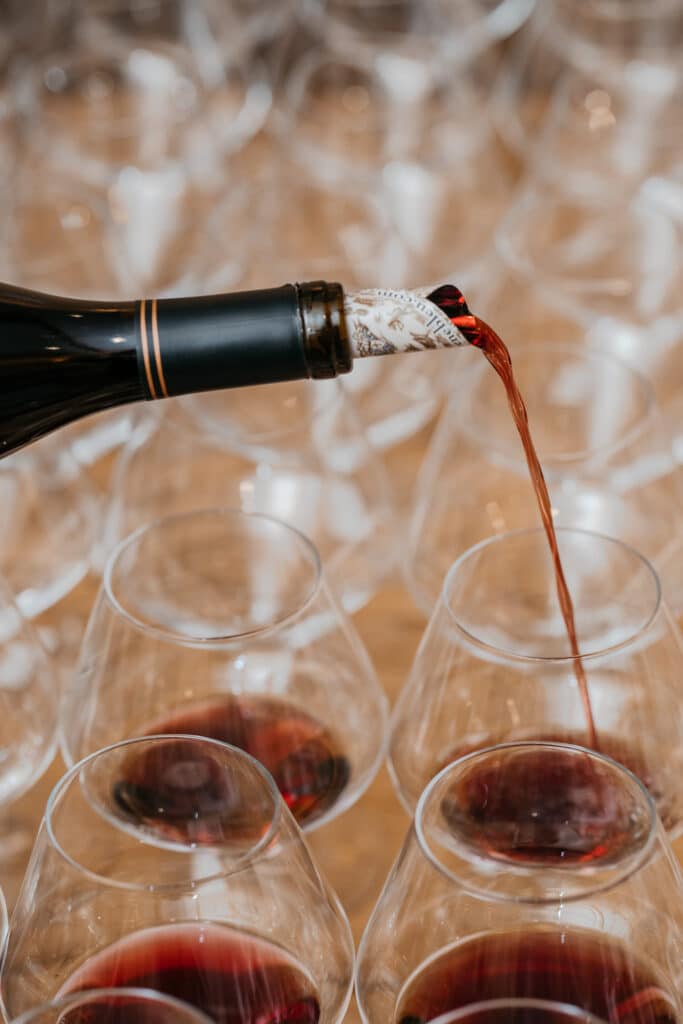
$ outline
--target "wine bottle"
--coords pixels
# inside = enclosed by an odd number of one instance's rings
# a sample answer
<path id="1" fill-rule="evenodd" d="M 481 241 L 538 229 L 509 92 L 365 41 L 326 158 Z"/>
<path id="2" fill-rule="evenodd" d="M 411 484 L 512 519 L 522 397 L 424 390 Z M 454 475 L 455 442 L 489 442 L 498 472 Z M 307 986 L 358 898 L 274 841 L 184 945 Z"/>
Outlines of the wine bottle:
<path id="1" fill-rule="evenodd" d="M 124 404 L 210 390 L 310 378 L 330 378 L 351 371 L 354 356 L 370 356 L 466 343 L 441 310 L 417 293 L 382 290 L 363 292 L 346 298 L 341 284 L 318 281 L 275 288 L 203 297 L 156 299 L 109 303 L 57 297 L 0 284 L 0 369 L 3 377 L 0 410 L 0 458 L 57 428 L 89 414 Z"/>

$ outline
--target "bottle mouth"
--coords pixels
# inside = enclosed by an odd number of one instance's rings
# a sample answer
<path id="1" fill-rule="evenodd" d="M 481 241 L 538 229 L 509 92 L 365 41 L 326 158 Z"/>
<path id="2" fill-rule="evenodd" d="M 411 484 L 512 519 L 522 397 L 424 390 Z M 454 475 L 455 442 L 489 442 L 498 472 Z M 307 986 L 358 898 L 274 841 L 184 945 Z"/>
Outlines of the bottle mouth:
<path id="1" fill-rule="evenodd" d="M 104 573 L 104 586 L 107 599 L 117 612 L 137 628 L 171 642 L 190 645 L 228 643 L 279 629 L 305 611 L 315 598 L 321 585 L 321 563 L 314 545 L 295 528 L 270 516 L 227 509 L 210 509 L 169 516 L 142 527 L 126 539 L 114 550 Z"/>
<path id="2" fill-rule="evenodd" d="M 422 850 L 434 866 L 468 890 L 498 901 L 544 903 L 575 900 L 615 886 L 636 871 L 650 854 L 656 834 L 656 814 L 653 802 L 645 787 L 631 772 L 607 756 L 574 745 L 558 743 L 524 742 L 497 745 L 466 755 L 443 770 L 429 783 L 418 804 L 414 825 Z"/>
<path id="3" fill-rule="evenodd" d="M 237 872 L 273 843 L 280 827 L 281 799 L 273 779 L 258 761 L 238 748 L 218 741 L 192 735 L 138 737 L 109 746 L 81 760 L 58 782 L 48 800 L 45 822 L 51 845 L 67 863 L 100 884 L 123 889 L 151 891 L 192 887 Z"/>

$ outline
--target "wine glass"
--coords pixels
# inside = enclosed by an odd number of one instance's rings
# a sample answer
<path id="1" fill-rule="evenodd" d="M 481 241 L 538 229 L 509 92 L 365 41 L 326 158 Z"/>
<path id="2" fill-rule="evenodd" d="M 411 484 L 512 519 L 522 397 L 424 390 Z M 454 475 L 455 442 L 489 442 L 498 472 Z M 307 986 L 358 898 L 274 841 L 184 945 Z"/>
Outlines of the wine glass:
<path id="1" fill-rule="evenodd" d="M 4 945 L 8 929 L 8 917 L 5 899 L 1 888 L 0 890 L 0 949 L 4 948 Z"/>
<path id="2" fill-rule="evenodd" d="M 290 525 L 266 516 L 226 510 L 208 510 L 163 518 L 126 538 L 110 559 L 87 631 L 76 676 L 64 699 L 61 720 L 62 752 L 68 764 L 107 744 L 133 736 L 181 732 L 208 736 L 245 748 L 271 771 L 287 805 L 303 829 L 313 830 L 341 814 L 357 800 L 376 775 L 385 752 L 387 703 L 362 642 L 329 590 L 314 546 Z M 336 881 L 335 852 L 329 850 L 329 871 Z"/>
<path id="3" fill-rule="evenodd" d="M 29 1010 L 12 1020 L 8 1024 L 76 1024 L 86 1020 L 95 1024 L 192 1024 L 211 1024 L 210 1019 L 196 1008 L 164 994 L 143 988 L 110 988 L 81 992 L 63 997 Z"/>
<path id="4" fill-rule="evenodd" d="M 59 683 L 34 626 L 24 618 L 5 581 L 0 578 L 0 874 L 8 900 L 12 897 L 11 884 L 22 870 L 34 837 L 35 822 L 17 802 L 45 772 L 52 760 L 56 748 Z M 0 941 L 3 937 L 4 903 L 0 897 Z"/>
<path id="5" fill-rule="evenodd" d="M 390 748 L 390 767 L 402 802 L 412 811 L 425 784 L 446 764 L 467 751 L 505 741 L 523 739 L 561 740 L 593 746 L 627 765 L 649 787 L 668 832 L 677 838 L 683 823 L 678 781 L 682 767 L 680 701 L 682 654 L 679 634 L 661 597 L 657 574 L 639 553 L 617 540 L 584 530 L 560 528 L 557 532 L 559 550 L 573 604 L 580 662 L 572 654 L 557 596 L 553 564 L 543 529 L 522 530 L 486 539 L 463 554 L 452 567 L 394 711 Z M 585 675 L 587 698 L 583 691 L 581 669 Z"/>
<path id="6" fill-rule="evenodd" d="M 604 755 L 565 743 L 512 743 L 477 751 L 444 768 L 429 784 L 420 799 L 413 824 L 360 943 L 356 973 L 356 992 L 364 1024 L 421 1024 L 482 999 L 533 998 L 564 1002 L 604 1020 L 671 1021 L 679 1019 L 682 963 L 683 880 L 647 791 L 629 771 Z"/>
<path id="7" fill-rule="evenodd" d="M 575 167 L 590 173 L 590 157 L 610 148 L 612 174 L 625 181 L 632 180 L 628 164 L 649 159 L 649 144 L 658 145 L 668 133 L 664 112 L 679 75 L 678 50 L 683 31 L 683 18 L 677 0 L 628 0 L 586 0 L 579 6 L 569 0 L 554 0 L 537 6 L 529 23 L 513 45 L 499 77 L 495 94 L 496 123 L 509 145 L 533 167 L 542 169 L 571 189 L 576 184 Z M 558 143 L 583 141 L 584 149 L 563 147 L 570 164 L 553 166 L 544 127 L 558 116 L 555 97 L 569 94 L 582 99 L 572 115 L 552 137 Z M 657 126 L 657 136 L 653 138 L 652 125 Z M 627 152 L 640 146 L 641 153 Z"/>
<path id="8" fill-rule="evenodd" d="M 555 525 L 590 529 L 622 540 L 646 554 L 660 572 L 671 607 L 678 611 L 683 603 L 679 568 L 682 558 L 679 524 L 682 493 L 680 474 L 649 383 L 621 360 L 590 347 L 544 339 L 538 330 L 529 342 L 512 331 L 511 352 L 516 379 L 527 403 L 530 426 L 549 489 Z M 404 565 L 408 588 L 420 608 L 430 615 L 450 565 L 462 552 L 487 536 L 537 524 L 539 513 L 524 454 L 501 382 L 481 356 L 459 376 L 428 449 L 415 486 L 415 499 Z"/>
<path id="9" fill-rule="evenodd" d="M 331 583 L 349 613 L 364 607 L 395 563 L 394 514 L 388 480 L 380 459 L 369 444 L 350 399 L 338 381 L 286 383 L 270 386 L 266 397 L 259 387 L 212 393 L 172 401 L 144 417 L 131 443 L 121 456 L 115 472 L 111 501 L 105 520 L 99 560 L 131 531 L 163 515 L 223 506 L 272 515 L 285 520 L 309 536 L 318 549 Z"/>
<path id="10" fill-rule="evenodd" d="M 72 767 L 52 792 L 15 911 L 1 971 L 3 1010 L 9 1019 L 44 1001 L 96 988 L 147 987 L 188 1002 L 220 1024 L 286 1019 L 333 1024 L 341 1020 L 350 995 L 354 951 L 347 919 L 314 864 L 301 833 L 265 769 L 245 752 L 212 739 L 177 735 L 134 739 L 99 751 Z"/>
<path id="11" fill-rule="evenodd" d="M 434 1020 L 429 1024 L 606 1024 L 586 1011 L 567 1003 L 560 1003 L 546 1000 L 523 998 L 506 998 L 502 999 L 487 1000 L 470 1004 L 452 1012 L 446 1013 Z"/>
<path id="12" fill-rule="evenodd" d="M 262 127 L 271 104 L 269 73 L 259 58 L 239 43 L 233 18 L 229 45 L 223 28 L 227 12 L 212 0 L 162 0 L 157 4 L 140 4 L 122 0 L 95 4 L 72 0 L 50 7 L 36 55 L 17 75 L 17 90 L 28 151 L 47 168 L 95 189 L 109 209 L 111 245 L 124 295 L 173 294 L 184 245 L 198 235 L 226 181 L 225 157 L 239 148 Z"/>
<path id="13" fill-rule="evenodd" d="M 501 266 L 479 303 L 482 313 L 512 346 L 521 341 L 579 341 L 621 359 L 648 378 L 675 439 L 681 438 L 679 404 L 682 387 L 679 352 L 683 329 L 680 289 L 682 275 L 680 193 L 675 180 L 653 176 L 643 181 L 637 194 L 629 199 L 568 196 L 558 189 L 531 184 L 506 216 L 497 234 L 496 246 Z"/>

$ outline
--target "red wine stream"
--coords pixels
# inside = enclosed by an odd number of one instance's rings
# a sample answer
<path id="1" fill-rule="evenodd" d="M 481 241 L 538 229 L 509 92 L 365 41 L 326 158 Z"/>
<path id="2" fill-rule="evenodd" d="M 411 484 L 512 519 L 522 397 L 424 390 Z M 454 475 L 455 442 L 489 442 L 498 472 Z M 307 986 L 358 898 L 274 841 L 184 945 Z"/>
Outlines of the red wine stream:
<path id="1" fill-rule="evenodd" d="M 574 670 L 581 696 L 587 725 L 589 746 L 598 751 L 598 739 L 586 676 L 581 657 L 577 639 L 573 604 L 564 573 L 553 522 L 551 501 L 541 465 L 532 439 L 526 406 L 516 381 L 509 349 L 489 325 L 471 313 L 460 291 L 452 285 L 443 285 L 431 293 L 427 298 L 441 309 L 472 345 L 480 349 L 503 383 L 514 422 L 521 440 L 553 561 L 558 598 L 574 662 Z"/>

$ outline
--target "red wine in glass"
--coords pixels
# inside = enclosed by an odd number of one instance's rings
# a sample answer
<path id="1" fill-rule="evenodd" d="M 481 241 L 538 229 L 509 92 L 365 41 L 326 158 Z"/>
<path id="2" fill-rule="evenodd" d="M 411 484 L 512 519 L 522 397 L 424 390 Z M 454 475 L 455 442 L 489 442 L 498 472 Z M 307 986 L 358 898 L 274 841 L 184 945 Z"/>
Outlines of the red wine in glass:
<path id="1" fill-rule="evenodd" d="M 229 743 L 245 751 L 261 762 L 273 777 L 285 802 L 299 823 L 304 826 L 323 816 L 340 797 L 350 779 L 350 766 L 333 734 L 316 718 L 286 700 L 258 694 L 225 695 L 191 703 L 145 725 L 141 734 L 190 734 Z M 201 818 L 208 822 L 221 800 L 211 789 L 211 778 L 208 772 L 204 786 L 201 767 L 183 774 L 171 766 L 172 757 L 161 750 L 147 751 L 128 760 L 113 790 L 117 804 L 132 817 L 152 823 L 159 808 L 163 809 L 163 820 L 168 829 L 174 821 L 182 834 L 185 821 L 197 823 Z M 213 841 L 209 827 L 203 842 Z M 193 841 L 202 841 L 196 833 Z"/>
<path id="2" fill-rule="evenodd" d="M 547 999 L 574 1006 L 612 1024 L 677 1024 L 675 1002 L 655 970 L 635 958 L 619 942 L 580 929 L 564 930 L 548 926 L 519 931 L 490 932 L 453 945 L 438 953 L 410 977 L 398 999 L 393 1024 L 426 1024 L 445 1013 L 484 999 L 513 998 Z"/>
<path id="3" fill-rule="evenodd" d="M 320 1009 L 315 986 L 306 971 L 288 954 L 275 944 L 236 929 L 211 923 L 182 923 L 149 928 L 132 933 L 87 959 L 60 989 L 59 996 L 95 988 L 139 987 L 152 989 L 177 998 L 200 1009 L 219 1024 L 318 1024 Z M 106 1004 L 93 1024 L 111 1024 L 119 1018 L 106 1016 Z M 111 1012 L 120 1013 L 123 1008 L 114 1006 Z"/>
<path id="4" fill-rule="evenodd" d="M 612 769 L 596 764 L 590 755 L 544 746 L 502 749 L 478 763 L 477 759 L 463 765 L 441 801 L 441 811 L 447 825 L 460 839 L 486 856 L 502 861 L 521 861 L 543 865 L 563 865 L 614 862 L 637 849 L 642 837 L 634 829 L 632 795 L 615 777 Z M 607 736 L 609 753 L 625 765 L 630 752 L 626 746 Z M 567 743 L 578 738 L 565 735 L 544 737 L 544 741 Z M 643 762 L 633 756 L 631 770 L 639 768 L 641 781 L 645 784 Z M 463 754 L 489 746 L 487 741 L 457 752 Z M 515 737 L 503 737 L 500 743 Z"/>
<path id="5" fill-rule="evenodd" d="M 516 381 L 509 349 L 489 325 L 471 313 L 461 292 L 453 286 L 444 284 L 427 297 L 444 312 L 470 343 L 481 350 L 500 378 L 505 390 L 510 410 L 523 447 L 544 530 L 546 534 L 553 564 L 559 602 L 574 662 L 574 670 L 581 695 L 587 727 L 588 745 L 598 751 L 598 740 L 588 686 L 577 640 L 573 605 L 562 565 L 552 513 L 552 505 L 542 469 L 531 434 L 526 406 Z"/>

